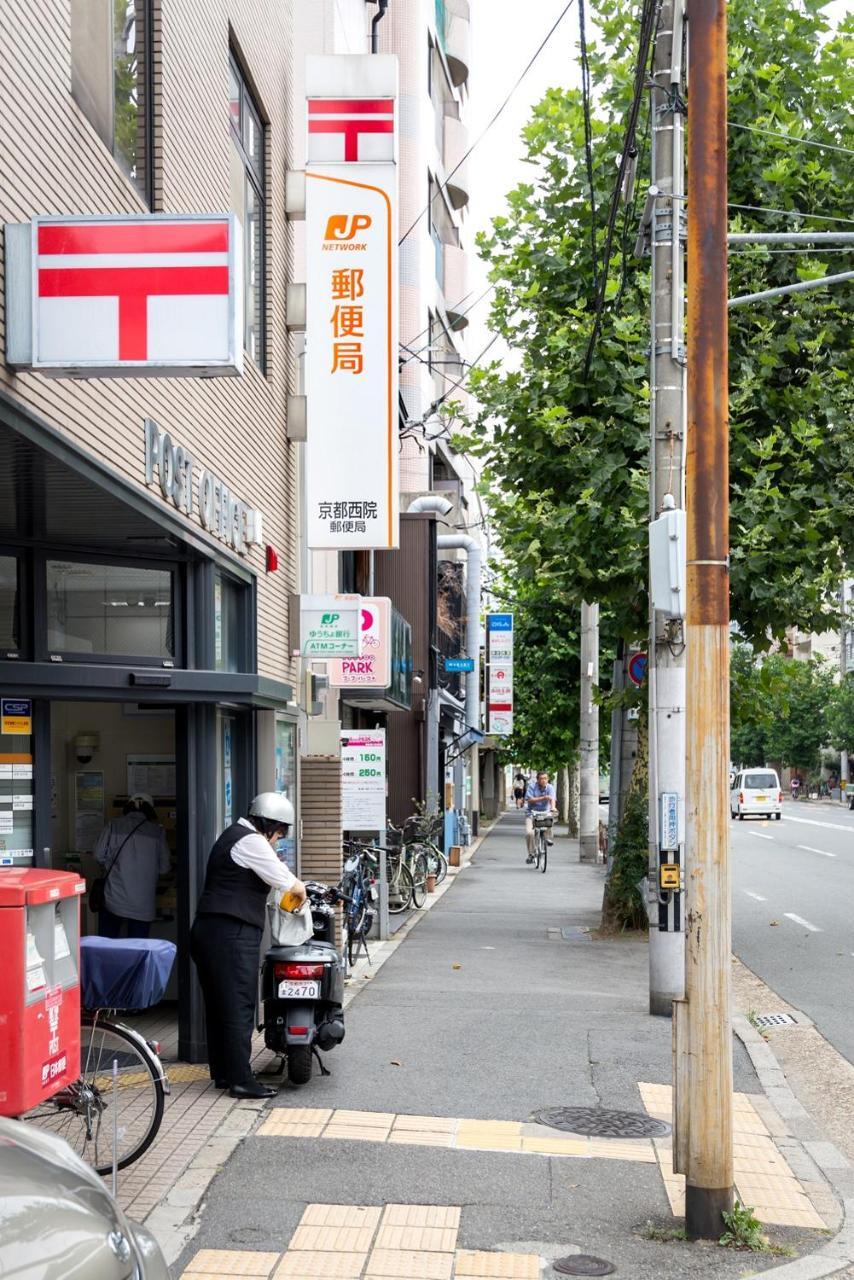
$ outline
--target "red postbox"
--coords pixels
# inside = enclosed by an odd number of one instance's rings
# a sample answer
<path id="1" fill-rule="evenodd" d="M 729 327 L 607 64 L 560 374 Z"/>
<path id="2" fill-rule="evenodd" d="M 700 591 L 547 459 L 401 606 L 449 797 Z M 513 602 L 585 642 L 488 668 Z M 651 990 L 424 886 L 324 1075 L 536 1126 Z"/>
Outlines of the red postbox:
<path id="1" fill-rule="evenodd" d="M 15 1116 L 34 1107 L 80 1076 L 80 973 L 79 968 L 80 898 L 86 883 L 73 873 L 34 868 L 0 870 L 0 1115 Z"/>

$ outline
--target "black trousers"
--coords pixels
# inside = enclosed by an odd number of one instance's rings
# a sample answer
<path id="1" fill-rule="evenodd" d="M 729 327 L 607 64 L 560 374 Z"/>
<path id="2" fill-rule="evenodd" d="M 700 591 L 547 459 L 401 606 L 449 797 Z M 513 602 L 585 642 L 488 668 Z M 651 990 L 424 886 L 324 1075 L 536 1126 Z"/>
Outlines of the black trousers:
<path id="1" fill-rule="evenodd" d="M 254 1028 L 262 929 L 226 915 L 201 915 L 196 917 L 191 932 L 191 955 L 197 967 L 205 1004 L 209 1069 L 212 1079 L 226 1082 L 229 1086 L 248 1084 L 252 1078 L 250 1062 L 252 1033 Z"/>

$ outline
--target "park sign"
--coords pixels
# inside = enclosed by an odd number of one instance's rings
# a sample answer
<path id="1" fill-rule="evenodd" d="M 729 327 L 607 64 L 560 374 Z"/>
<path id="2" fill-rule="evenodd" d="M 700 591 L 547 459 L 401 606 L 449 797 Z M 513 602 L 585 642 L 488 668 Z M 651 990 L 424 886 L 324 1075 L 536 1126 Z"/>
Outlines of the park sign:
<path id="1" fill-rule="evenodd" d="M 243 338 L 242 240 L 240 224 L 233 213 L 190 215 L 99 216 L 39 216 L 27 223 L 6 225 L 6 357 L 10 366 L 56 376 L 92 377 L 237 375 L 242 372 Z"/>
<path id="2" fill-rule="evenodd" d="M 361 655 L 335 659 L 329 662 L 327 671 L 330 686 L 345 689 L 386 689 L 391 683 L 391 601 L 388 597 L 361 598 Z"/>
<path id="3" fill-rule="evenodd" d="M 291 630 L 291 650 L 296 655 L 317 659 L 334 658 L 358 658 L 361 652 L 362 600 L 358 595 L 305 595 L 291 596 L 290 620 Z"/>
<path id="4" fill-rule="evenodd" d="M 398 180 L 396 158 L 398 106 L 398 65 L 392 55 L 308 56 L 306 63 L 307 158 L 305 176 L 306 336 L 305 369 L 306 419 L 306 534 L 309 548 L 347 550 L 396 548 L 399 540 L 398 425 Z"/>

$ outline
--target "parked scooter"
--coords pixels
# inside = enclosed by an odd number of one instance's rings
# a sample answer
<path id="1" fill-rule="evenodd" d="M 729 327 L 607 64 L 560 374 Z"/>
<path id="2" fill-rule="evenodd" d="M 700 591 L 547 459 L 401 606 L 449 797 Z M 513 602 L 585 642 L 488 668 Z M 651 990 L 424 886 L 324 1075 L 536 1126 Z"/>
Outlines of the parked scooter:
<path id="1" fill-rule="evenodd" d="M 341 898 L 338 890 L 317 882 L 307 882 L 306 887 L 312 918 L 313 936 L 298 946 L 273 946 L 267 952 L 262 963 L 261 980 L 265 1045 L 283 1057 L 282 1070 L 287 1067 L 288 1080 L 295 1085 L 306 1084 L 311 1078 L 313 1058 L 317 1059 L 322 1074 L 329 1075 L 317 1051 L 328 1052 L 343 1040 L 345 1032 L 343 1013 L 344 962 L 336 950 L 334 937 L 335 903 Z"/>

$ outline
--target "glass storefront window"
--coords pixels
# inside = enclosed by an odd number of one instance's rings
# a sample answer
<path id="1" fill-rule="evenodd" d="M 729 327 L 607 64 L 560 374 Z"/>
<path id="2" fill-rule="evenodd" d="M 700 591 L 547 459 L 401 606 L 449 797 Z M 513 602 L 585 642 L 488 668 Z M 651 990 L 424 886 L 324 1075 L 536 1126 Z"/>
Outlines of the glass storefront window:
<path id="1" fill-rule="evenodd" d="M 297 810 L 296 723 L 277 714 L 275 729 L 275 790 L 286 794 Z M 277 852 L 289 868 L 296 874 L 297 870 L 296 843 L 296 822 L 287 839 L 280 842 Z"/>
<path id="2" fill-rule="evenodd" d="M 46 563 L 48 650 L 53 653 L 68 653 L 170 660 L 175 658 L 173 574 L 169 569 L 151 569 L 134 566 L 50 560 Z"/>
<path id="3" fill-rule="evenodd" d="M 214 670 L 236 672 L 246 669 L 243 639 L 245 624 L 244 616 L 246 589 L 227 576 L 217 572 L 214 579 Z"/>
<path id="4" fill-rule="evenodd" d="M 0 649 L 5 653 L 17 653 L 20 645 L 19 626 L 18 560 L 11 556 L 0 556 Z"/>

